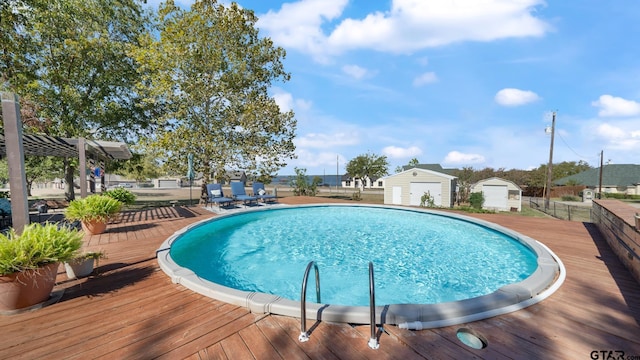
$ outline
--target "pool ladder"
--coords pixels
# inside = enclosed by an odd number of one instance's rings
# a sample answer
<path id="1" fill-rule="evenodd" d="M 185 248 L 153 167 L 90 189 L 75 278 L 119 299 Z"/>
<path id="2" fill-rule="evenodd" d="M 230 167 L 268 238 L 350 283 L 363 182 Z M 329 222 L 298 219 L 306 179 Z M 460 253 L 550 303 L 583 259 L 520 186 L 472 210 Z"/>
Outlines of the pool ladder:
<path id="1" fill-rule="evenodd" d="M 309 340 L 310 333 L 306 328 L 306 292 L 309 274 L 312 266 L 315 272 L 316 290 L 316 297 L 317 303 L 321 303 L 319 270 L 315 261 L 311 261 L 306 268 L 303 278 L 301 294 L 301 332 L 299 336 L 299 342 L 305 342 Z M 369 281 L 370 303 L 370 319 L 371 335 L 368 344 L 371 349 L 379 349 L 379 344 L 377 340 L 376 327 L 375 304 L 375 293 L 374 276 L 373 263 L 369 261 Z"/>

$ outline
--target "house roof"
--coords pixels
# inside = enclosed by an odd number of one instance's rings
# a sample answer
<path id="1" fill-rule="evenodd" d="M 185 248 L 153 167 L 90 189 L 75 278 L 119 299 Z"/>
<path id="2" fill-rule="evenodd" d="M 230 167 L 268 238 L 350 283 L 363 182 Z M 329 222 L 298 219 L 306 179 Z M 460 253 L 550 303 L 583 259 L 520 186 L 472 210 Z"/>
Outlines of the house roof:
<path id="1" fill-rule="evenodd" d="M 402 169 L 404 171 L 414 168 L 429 170 L 450 175 L 453 175 L 453 172 L 458 169 L 445 169 L 439 164 L 418 164 L 414 166 L 407 165 L 403 166 Z"/>
<path id="2" fill-rule="evenodd" d="M 602 186 L 632 186 L 640 184 L 640 165 L 630 164 L 611 164 L 602 166 Z M 554 184 L 559 185 L 565 185 L 571 181 L 583 186 L 596 187 L 600 185 L 600 168 L 594 168 L 554 181 Z"/>
<path id="3" fill-rule="evenodd" d="M 27 134 L 23 134 L 23 149 L 25 155 L 68 157 L 77 158 L 79 155 L 78 146 L 80 139 L 63 138 L 45 135 Z M 128 159 L 133 156 L 125 143 L 119 142 L 92 140 L 86 139 L 87 151 L 110 159 Z M 6 157 L 6 148 L 4 135 L 0 135 L 0 154 Z"/>

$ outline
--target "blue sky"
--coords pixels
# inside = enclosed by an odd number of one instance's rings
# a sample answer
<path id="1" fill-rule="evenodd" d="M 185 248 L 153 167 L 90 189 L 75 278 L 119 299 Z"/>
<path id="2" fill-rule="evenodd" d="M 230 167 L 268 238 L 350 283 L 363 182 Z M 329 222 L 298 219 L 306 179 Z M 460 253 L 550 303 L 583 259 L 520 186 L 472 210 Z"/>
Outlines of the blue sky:
<path id="1" fill-rule="evenodd" d="M 530 169 L 549 162 L 550 137 L 544 129 L 551 124 L 552 112 L 557 112 L 553 162 L 582 160 L 598 167 L 602 150 L 605 162 L 620 164 L 640 163 L 640 10 L 637 0 L 594 1 L 490 0 L 402 0 L 382 1 L 360 0 L 309 0 L 289 1 L 239 0 L 240 6 L 256 11 L 260 33 L 288 51 L 284 66 L 292 75 L 290 82 L 275 84 L 271 93 L 283 109 L 294 109 L 298 122 L 296 158 L 279 175 L 294 174 L 293 167 L 306 168 L 308 174 L 335 174 L 337 163 L 341 174 L 349 159 L 368 153 L 388 156 L 390 174 L 413 158 L 423 163 L 437 163 L 446 168 L 481 168 Z M 189 1 L 175 1 L 188 7 Z"/>

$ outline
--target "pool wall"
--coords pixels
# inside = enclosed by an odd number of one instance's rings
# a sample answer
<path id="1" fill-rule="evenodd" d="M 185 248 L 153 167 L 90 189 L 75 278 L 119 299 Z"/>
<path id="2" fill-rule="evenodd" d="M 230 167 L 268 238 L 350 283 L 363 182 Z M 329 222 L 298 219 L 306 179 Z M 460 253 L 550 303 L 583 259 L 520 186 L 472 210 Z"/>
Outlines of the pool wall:
<path id="1" fill-rule="evenodd" d="M 397 324 L 401 326 L 423 328 L 447 326 L 486 318 L 518 310 L 536 303 L 551 295 L 563 283 L 565 271 L 561 261 L 547 247 L 533 239 L 498 225 L 485 221 L 453 213 L 422 209 L 408 208 L 393 206 L 339 204 L 315 204 L 295 207 L 348 206 L 378 207 L 435 214 L 472 222 L 508 235 L 525 245 L 537 255 L 538 266 L 534 273 L 521 282 L 507 285 L 490 294 L 465 300 L 432 304 L 393 304 L 376 306 L 376 319 L 379 324 Z M 300 302 L 286 299 L 276 295 L 238 290 L 217 284 L 201 278 L 192 271 L 175 263 L 170 256 L 170 245 L 184 233 L 207 222 L 225 217 L 239 215 L 248 211 L 271 211 L 277 208 L 261 207 L 261 208 L 220 216 L 195 223 L 178 231 L 166 240 L 157 251 L 158 264 L 174 283 L 182 285 L 200 294 L 228 303 L 245 307 L 255 313 L 270 313 L 300 318 L 301 307 Z M 360 306 L 346 306 L 314 303 L 307 301 L 306 306 L 307 316 L 318 320 L 362 324 L 370 324 L 370 307 Z M 322 268 L 319 276 L 322 280 Z"/>

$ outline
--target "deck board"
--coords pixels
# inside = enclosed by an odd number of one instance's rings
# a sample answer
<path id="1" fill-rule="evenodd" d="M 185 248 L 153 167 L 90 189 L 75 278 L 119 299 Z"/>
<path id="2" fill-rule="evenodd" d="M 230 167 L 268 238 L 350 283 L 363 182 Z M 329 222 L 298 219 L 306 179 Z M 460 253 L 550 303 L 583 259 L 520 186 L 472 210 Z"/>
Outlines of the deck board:
<path id="1" fill-rule="evenodd" d="M 252 314 L 247 309 L 204 297 L 170 281 L 158 266 L 154 252 L 168 236 L 187 225 L 216 215 L 202 208 L 177 206 L 125 213 L 109 226 L 105 234 L 85 237 L 88 246 L 106 251 L 108 258 L 101 261 L 98 274 L 85 279 L 67 280 L 61 266 L 55 291 L 65 291 L 59 302 L 34 311 L 1 316 L 0 358 L 33 359 L 125 358 L 130 359 L 164 358 L 169 359 L 365 359 L 556 358 L 590 358 L 591 351 L 624 350 L 626 356 L 640 356 L 640 286 L 615 256 L 593 224 L 542 218 L 533 218 L 503 214 L 477 214 L 472 216 L 504 226 L 544 243 L 562 259 L 567 269 L 567 280 L 557 292 L 542 302 L 520 311 L 466 324 L 419 331 L 404 330 L 392 325 L 384 325 L 379 338 L 380 350 L 368 348 L 369 327 L 320 322 L 313 330 L 309 342 L 299 343 L 300 319 L 274 315 Z M 456 331 L 463 326 L 472 329 L 487 339 L 488 347 L 481 350 L 470 349 L 457 340 Z M 336 200 L 298 197 L 281 199 L 282 203 L 340 202 Z"/>

